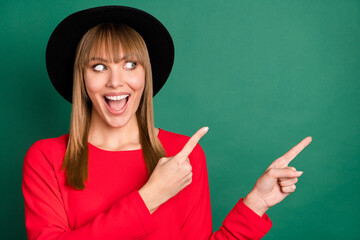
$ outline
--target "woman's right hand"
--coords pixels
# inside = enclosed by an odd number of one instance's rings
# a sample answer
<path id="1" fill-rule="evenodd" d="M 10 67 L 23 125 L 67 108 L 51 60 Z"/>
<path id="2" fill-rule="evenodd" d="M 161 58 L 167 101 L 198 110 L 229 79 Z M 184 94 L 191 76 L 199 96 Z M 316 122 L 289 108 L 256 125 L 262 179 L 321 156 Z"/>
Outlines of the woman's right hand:
<path id="1" fill-rule="evenodd" d="M 172 157 L 164 157 L 159 160 L 154 170 L 146 184 L 139 190 L 139 193 L 151 213 L 152 213 L 161 205 L 180 192 L 184 188 L 190 184 L 192 180 L 192 168 L 188 157 L 199 141 L 204 136 L 208 130 L 208 127 L 203 127 L 196 132 L 188 141 L 179 153 Z"/>

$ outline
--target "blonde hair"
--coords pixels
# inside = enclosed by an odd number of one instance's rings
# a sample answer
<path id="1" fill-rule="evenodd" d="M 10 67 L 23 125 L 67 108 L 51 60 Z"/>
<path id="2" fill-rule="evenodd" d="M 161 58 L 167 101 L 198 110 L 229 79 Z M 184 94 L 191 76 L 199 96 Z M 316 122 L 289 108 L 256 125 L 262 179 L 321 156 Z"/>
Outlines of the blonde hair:
<path id="1" fill-rule="evenodd" d="M 136 114 L 140 136 L 140 141 L 146 165 L 148 175 L 150 176 L 160 158 L 167 155 L 161 143 L 155 134 L 153 111 L 153 90 L 151 66 L 147 48 L 143 38 L 134 30 L 125 24 L 115 23 L 104 23 L 91 28 L 82 38 L 78 45 L 76 52 L 73 75 L 72 109 L 71 116 L 69 138 L 63 163 L 61 168 L 66 170 L 66 182 L 75 189 L 80 190 L 85 189 L 85 181 L 88 180 L 88 135 L 91 117 L 92 102 L 86 92 L 83 76 L 84 70 L 93 54 L 105 49 L 105 52 L 111 61 L 116 61 L 120 58 L 119 54 L 121 48 L 129 59 L 134 59 L 139 62 L 145 68 L 145 87 Z"/>

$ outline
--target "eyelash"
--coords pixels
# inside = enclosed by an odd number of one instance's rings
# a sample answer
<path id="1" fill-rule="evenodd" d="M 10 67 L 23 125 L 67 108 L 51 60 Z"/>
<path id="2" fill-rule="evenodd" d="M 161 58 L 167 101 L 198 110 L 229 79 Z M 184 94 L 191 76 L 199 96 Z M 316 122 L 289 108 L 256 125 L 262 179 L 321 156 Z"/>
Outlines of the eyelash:
<path id="1" fill-rule="evenodd" d="M 97 63 L 93 65 L 92 68 L 95 72 L 102 72 L 100 71 L 95 69 L 95 67 L 99 65 L 103 65 L 105 68 L 106 71 L 106 66 L 104 64 L 100 63 Z M 134 67 L 129 69 L 135 69 L 137 65 L 137 62 L 135 61 L 127 61 L 125 65 L 128 63 L 133 63 L 134 65 Z"/>

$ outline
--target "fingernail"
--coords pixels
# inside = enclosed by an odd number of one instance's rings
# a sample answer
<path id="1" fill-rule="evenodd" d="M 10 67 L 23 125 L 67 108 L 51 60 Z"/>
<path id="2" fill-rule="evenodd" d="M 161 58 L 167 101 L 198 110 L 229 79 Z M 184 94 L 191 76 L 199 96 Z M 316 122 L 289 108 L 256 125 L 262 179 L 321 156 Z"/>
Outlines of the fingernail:
<path id="1" fill-rule="evenodd" d="M 209 128 L 210 127 L 205 127 L 203 130 L 203 132 L 207 132 Z"/>
<path id="2" fill-rule="evenodd" d="M 300 176 L 303 174 L 303 171 L 296 171 L 296 174 Z"/>

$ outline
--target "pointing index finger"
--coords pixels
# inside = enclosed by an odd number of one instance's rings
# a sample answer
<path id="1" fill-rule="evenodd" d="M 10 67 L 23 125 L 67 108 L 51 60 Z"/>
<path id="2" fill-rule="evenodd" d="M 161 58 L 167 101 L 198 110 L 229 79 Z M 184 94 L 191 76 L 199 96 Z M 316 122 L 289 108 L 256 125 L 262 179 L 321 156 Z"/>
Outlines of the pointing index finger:
<path id="1" fill-rule="evenodd" d="M 299 143 L 282 156 L 274 161 L 269 167 L 270 168 L 274 167 L 278 168 L 282 168 L 287 167 L 290 162 L 308 145 L 311 143 L 312 139 L 312 137 L 310 136 L 305 138 Z"/>
<path id="2" fill-rule="evenodd" d="M 176 157 L 180 158 L 185 159 L 188 157 L 199 141 L 207 132 L 209 128 L 208 127 L 204 127 L 200 129 L 199 129 L 188 141 L 184 146 L 182 150 L 177 154 L 176 153 Z"/>
<path id="3" fill-rule="evenodd" d="M 290 150 L 285 154 L 283 156 L 286 160 L 287 164 L 297 156 L 312 140 L 312 138 L 311 137 L 307 137 L 304 139 Z"/>

